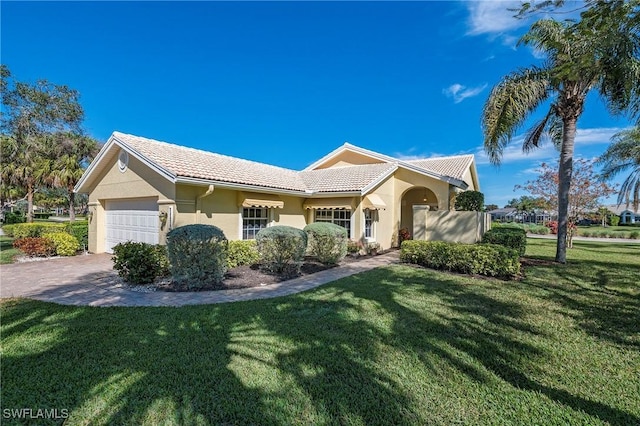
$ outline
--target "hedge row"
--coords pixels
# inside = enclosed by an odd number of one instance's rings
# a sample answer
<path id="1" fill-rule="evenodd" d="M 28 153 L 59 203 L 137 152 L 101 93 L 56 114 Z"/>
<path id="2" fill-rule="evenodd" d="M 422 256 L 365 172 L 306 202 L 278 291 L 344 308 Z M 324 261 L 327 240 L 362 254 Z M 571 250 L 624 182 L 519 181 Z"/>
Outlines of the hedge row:
<path id="1" fill-rule="evenodd" d="M 407 240 L 401 244 L 400 258 L 402 262 L 417 264 L 430 268 L 468 274 L 477 274 L 498 277 L 511 277 L 520 273 L 519 255 L 517 251 L 500 245 L 490 244 L 470 244 Z"/>
<path id="2" fill-rule="evenodd" d="M 74 236 L 64 232 L 46 233 L 41 237 L 25 237 L 16 239 L 13 243 L 13 247 L 17 248 L 24 252 L 26 255 L 34 257 L 46 257 L 54 255 L 63 256 L 74 256 L 79 248 L 78 240 Z"/>
<path id="3" fill-rule="evenodd" d="M 78 241 L 80 248 L 86 248 L 88 245 L 88 223 L 85 221 L 70 223 L 59 223 L 43 222 L 6 224 L 2 228 L 6 236 L 15 238 L 36 237 L 42 237 L 44 234 L 53 233 L 65 232 L 74 236 Z"/>
<path id="4" fill-rule="evenodd" d="M 498 244 L 513 249 L 518 252 L 520 256 L 524 256 L 526 249 L 526 232 L 523 228 L 505 227 L 500 227 L 489 230 L 485 233 L 482 240 L 482 244 Z"/>

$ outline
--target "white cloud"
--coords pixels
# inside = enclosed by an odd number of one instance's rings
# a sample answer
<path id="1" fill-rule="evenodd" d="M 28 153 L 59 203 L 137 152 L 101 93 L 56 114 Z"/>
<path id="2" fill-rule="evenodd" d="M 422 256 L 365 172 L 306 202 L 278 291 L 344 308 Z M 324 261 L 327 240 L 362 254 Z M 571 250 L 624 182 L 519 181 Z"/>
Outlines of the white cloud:
<path id="1" fill-rule="evenodd" d="M 520 28 L 528 23 L 524 20 L 514 18 L 515 12 L 507 9 L 518 9 L 521 5 L 521 1 L 503 0 L 483 0 L 478 1 L 468 1 L 467 6 L 469 13 L 469 28 L 468 35 L 493 34 L 498 34 Z"/>
<path id="2" fill-rule="evenodd" d="M 606 144 L 610 143 L 610 140 L 613 135 L 625 129 L 616 127 L 611 127 L 609 128 L 597 128 L 581 129 L 577 129 L 575 143 L 583 145 L 602 144 Z"/>
<path id="3" fill-rule="evenodd" d="M 453 98 L 455 104 L 457 104 L 470 97 L 473 97 L 478 95 L 487 87 L 486 83 L 480 86 L 469 88 L 465 86 L 458 83 L 456 83 L 443 90 L 443 93 L 448 97 Z"/>
<path id="4" fill-rule="evenodd" d="M 501 164 L 511 163 L 520 161 L 541 160 L 546 161 L 555 160 L 558 156 L 558 152 L 554 146 L 549 142 L 543 142 L 540 147 L 528 153 L 522 152 L 522 147 L 524 139 L 524 135 L 517 135 L 503 151 Z M 624 128 L 612 127 L 607 127 L 603 128 L 595 128 L 577 129 L 575 141 L 576 146 L 583 146 L 609 143 L 611 138 L 614 134 L 624 130 Z M 490 164 L 489 159 L 485 152 L 483 147 L 479 147 L 476 152 L 476 160 L 478 164 Z M 525 170 L 520 173 L 527 173 Z"/>

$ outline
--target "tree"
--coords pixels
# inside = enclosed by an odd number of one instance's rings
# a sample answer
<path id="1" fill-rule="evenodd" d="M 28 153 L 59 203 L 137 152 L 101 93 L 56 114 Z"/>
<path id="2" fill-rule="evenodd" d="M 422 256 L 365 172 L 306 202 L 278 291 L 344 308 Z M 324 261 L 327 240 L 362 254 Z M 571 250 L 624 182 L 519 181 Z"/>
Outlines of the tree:
<path id="1" fill-rule="evenodd" d="M 80 125 L 85 114 L 79 102 L 78 92 L 63 85 L 55 85 L 45 80 L 40 80 L 33 84 L 15 81 L 6 65 L 0 65 L 0 93 L 2 100 L 3 112 L 1 118 L 1 128 L 3 137 L 3 152 L 2 159 L 3 179 L 25 189 L 28 203 L 27 220 L 33 221 L 33 194 L 48 178 L 52 164 L 47 155 L 48 147 L 47 142 L 48 136 L 58 132 L 82 133 Z"/>
<path id="2" fill-rule="evenodd" d="M 623 171 L 631 169 L 629 176 L 625 179 L 620 189 L 617 201 L 618 205 L 624 204 L 628 207 L 632 203 L 634 211 L 638 211 L 640 200 L 640 126 L 617 133 L 612 139 L 613 143 L 600 158 L 598 163 L 603 165 L 602 178 L 607 180 L 613 178 Z"/>
<path id="3" fill-rule="evenodd" d="M 99 149 L 99 144 L 92 138 L 72 133 L 58 133 L 53 136 L 53 166 L 47 180 L 56 188 L 64 188 L 67 193 L 69 210 L 70 222 L 75 221 L 75 196 L 74 187 L 80 179 L 87 165 L 97 153 Z"/>
<path id="4" fill-rule="evenodd" d="M 460 193 L 456 196 L 455 203 L 455 209 L 465 211 L 481 211 L 484 203 L 484 194 L 478 191 L 465 191 Z"/>
<path id="5" fill-rule="evenodd" d="M 499 208 L 498 205 L 494 204 L 486 204 L 484 207 L 484 211 L 488 212 L 489 211 L 495 210 Z"/>
<path id="6" fill-rule="evenodd" d="M 569 196 L 572 182 L 573 156 L 577 122 L 583 111 L 587 94 L 596 89 L 612 114 L 628 113 L 636 117 L 640 111 L 640 61 L 637 56 L 640 49 L 640 38 L 638 34 L 637 10 L 638 1 L 634 0 L 630 2 L 616 2 L 616 8 L 611 10 L 589 8 L 583 12 L 578 22 L 563 22 L 547 19 L 538 20 L 521 39 L 520 44 L 530 45 L 547 58 L 542 66 L 535 66 L 515 71 L 503 78 L 492 90 L 484 106 L 482 117 L 485 149 L 492 163 L 499 165 L 504 149 L 531 114 L 550 100 L 549 109 L 543 118 L 526 133 L 522 151 L 527 152 L 536 148 L 544 137 L 549 137 L 560 150 L 559 173 L 555 203 L 558 209 L 558 236 L 555 261 L 566 263 L 566 240 L 569 215 Z"/>
<path id="7" fill-rule="evenodd" d="M 594 160 L 576 159 L 574 164 L 571 190 L 569 194 L 568 210 L 570 222 L 574 223 L 584 214 L 597 211 L 600 206 L 600 199 L 611 195 L 616 192 L 615 188 L 602 181 L 594 169 Z M 538 170 L 539 176 L 534 180 L 528 181 L 522 186 L 517 186 L 516 189 L 523 189 L 547 203 L 551 209 L 557 209 L 558 205 L 557 189 L 560 178 L 557 166 L 543 163 Z"/>

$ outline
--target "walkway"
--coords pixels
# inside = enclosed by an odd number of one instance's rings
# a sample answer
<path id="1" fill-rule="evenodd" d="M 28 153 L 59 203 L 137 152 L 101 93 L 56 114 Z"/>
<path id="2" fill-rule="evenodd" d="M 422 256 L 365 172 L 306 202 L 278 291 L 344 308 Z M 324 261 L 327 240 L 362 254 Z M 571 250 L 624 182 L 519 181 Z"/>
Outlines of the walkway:
<path id="1" fill-rule="evenodd" d="M 332 281 L 389 264 L 398 262 L 399 252 L 395 251 L 390 253 L 359 261 L 280 283 L 244 289 L 197 292 L 161 292 L 141 293 L 117 286 L 118 278 L 112 267 L 111 255 L 105 254 L 85 255 L 34 262 L 20 263 L 0 266 L 0 298 L 22 297 L 67 305 L 104 307 L 111 306 L 178 306 L 222 303 L 279 297 L 293 294 L 314 288 Z"/>
<path id="2" fill-rule="evenodd" d="M 617 243 L 640 244 L 640 239 L 634 239 L 612 238 L 586 237 L 575 236 L 573 238 L 574 242 L 578 241 L 585 242 L 594 242 Z M 552 234 L 546 235 L 534 234 L 528 233 L 526 237 L 532 238 L 557 240 L 557 236 Z"/>

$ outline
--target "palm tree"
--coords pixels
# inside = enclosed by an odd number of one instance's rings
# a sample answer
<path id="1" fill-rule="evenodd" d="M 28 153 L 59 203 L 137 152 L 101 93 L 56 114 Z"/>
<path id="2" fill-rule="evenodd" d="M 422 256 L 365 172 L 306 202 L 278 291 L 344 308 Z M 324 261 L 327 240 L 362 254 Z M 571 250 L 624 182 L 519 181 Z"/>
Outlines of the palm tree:
<path id="1" fill-rule="evenodd" d="M 20 144 L 15 138 L 9 137 L 2 137 L 2 180 L 8 184 L 14 185 L 23 189 L 26 194 L 27 204 L 27 222 L 33 222 L 33 196 L 38 189 L 45 184 L 48 175 L 51 169 L 51 163 L 43 154 L 42 149 L 42 145 L 36 142 Z"/>
<path id="2" fill-rule="evenodd" d="M 612 137 L 612 144 L 599 159 L 598 163 L 603 165 L 602 175 L 603 179 L 610 179 L 622 172 L 631 169 L 631 173 L 624 181 L 620 189 L 617 202 L 619 206 L 624 203 L 628 206 L 632 204 L 635 212 L 637 212 L 640 204 L 640 127 L 635 127 L 618 133 Z"/>
<path id="3" fill-rule="evenodd" d="M 544 19 L 536 22 L 519 42 L 533 47 L 547 57 L 543 65 L 518 70 L 504 77 L 492 90 L 483 110 L 482 123 L 484 138 L 484 148 L 493 164 L 500 164 L 503 151 L 517 131 L 534 111 L 546 103 L 550 106 L 545 116 L 526 133 L 522 151 L 527 152 L 538 147 L 543 137 L 548 136 L 560 150 L 558 197 L 558 232 L 556 262 L 566 263 L 569 194 L 573 164 L 573 156 L 577 122 L 583 111 L 586 97 L 591 90 L 596 89 L 611 112 L 617 114 L 629 111 L 635 116 L 640 108 L 640 62 L 638 58 L 640 43 L 636 26 L 630 27 L 629 20 L 616 21 L 624 11 L 625 17 L 635 12 L 622 4 L 615 14 L 610 14 L 605 17 L 593 16 L 583 12 L 583 19 L 577 23 L 566 22 Z"/>
<path id="4" fill-rule="evenodd" d="M 49 174 L 49 181 L 54 187 L 66 189 L 68 194 L 70 222 L 75 221 L 75 196 L 74 187 L 80 179 L 87 165 L 97 153 L 99 149 L 98 142 L 89 137 L 72 133 L 59 133 L 54 136 L 53 150 L 54 154 L 53 166 Z"/>

